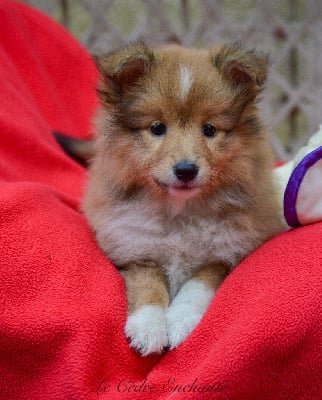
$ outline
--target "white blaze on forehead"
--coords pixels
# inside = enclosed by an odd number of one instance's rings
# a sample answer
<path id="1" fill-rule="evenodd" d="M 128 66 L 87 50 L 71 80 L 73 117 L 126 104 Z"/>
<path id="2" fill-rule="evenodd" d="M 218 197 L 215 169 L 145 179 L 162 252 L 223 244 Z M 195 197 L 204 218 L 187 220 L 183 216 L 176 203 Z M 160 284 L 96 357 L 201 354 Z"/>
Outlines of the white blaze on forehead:
<path id="1" fill-rule="evenodd" d="M 191 88 L 192 84 L 192 77 L 191 72 L 187 66 L 181 65 L 180 68 L 180 89 L 181 99 L 184 100 L 188 94 Z"/>

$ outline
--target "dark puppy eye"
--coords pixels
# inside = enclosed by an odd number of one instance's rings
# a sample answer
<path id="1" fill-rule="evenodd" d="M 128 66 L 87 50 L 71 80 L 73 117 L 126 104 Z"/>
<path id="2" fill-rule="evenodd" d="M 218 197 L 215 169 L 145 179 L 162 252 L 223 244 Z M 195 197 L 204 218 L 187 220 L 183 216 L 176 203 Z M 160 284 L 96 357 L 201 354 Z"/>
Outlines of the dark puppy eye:
<path id="1" fill-rule="evenodd" d="M 150 128 L 151 133 L 157 136 L 160 136 L 165 134 L 167 130 L 166 126 L 162 123 L 156 122 L 158 123 L 154 123 Z"/>
<path id="2" fill-rule="evenodd" d="M 202 128 L 202 133 L 207 137 L 212 137 L 216 134 L 217 130 L 213 125 L 209 124 L 205 124 Z"/>

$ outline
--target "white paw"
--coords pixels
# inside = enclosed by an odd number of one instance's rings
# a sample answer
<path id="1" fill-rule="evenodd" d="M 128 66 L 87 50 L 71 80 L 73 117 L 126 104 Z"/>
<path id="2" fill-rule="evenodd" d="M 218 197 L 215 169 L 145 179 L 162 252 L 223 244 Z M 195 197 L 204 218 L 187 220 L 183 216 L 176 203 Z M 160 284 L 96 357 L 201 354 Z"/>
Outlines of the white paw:
<path id="1" fill-rule="evenodd" d="M 183 285 L 166 312 L 166 316 L 168 336 L 170 349 L 175 348 L 181 344 L 199 323 L 208 307 L 214 295 L 214 291 L 207 287 L 202 283 L 194 280 L 190 280 Z"/>
<path id="2" fill-rule="evenodd" d="M 191 308 L 186 307 L 183 305 L 178 306 L 170 307 L 166 315 L 167 321 L 167 326 L 169 343 L 170 349 L 176 348 L 178 346 L 182 343 L 197 325 L 200 321 L 203 315 L 202 313 L 196 313 L 192 314 Z"/>
<path id="3" fill-rule="evenodd" d="M 161 353 L 164 348 L 168 346 L 168 341 L 165 314 L 164 309 L 159 306 L 153 305 L 146 305 L 137 310 L 137 311 L 128 317 L 125 328 L 125 334 L 130 340 L 130 346 L 138 351 L 143 357 L 153 353 Z"/>

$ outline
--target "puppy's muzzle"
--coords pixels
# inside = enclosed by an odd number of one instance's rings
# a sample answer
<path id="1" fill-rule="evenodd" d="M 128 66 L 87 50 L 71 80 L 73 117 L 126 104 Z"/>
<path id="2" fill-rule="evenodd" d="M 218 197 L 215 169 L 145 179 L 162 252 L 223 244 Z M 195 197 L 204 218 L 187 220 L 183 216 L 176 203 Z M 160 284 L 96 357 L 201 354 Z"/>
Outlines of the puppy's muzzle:
<path id="1" fill-rule="evenodd" d="M 173 168 L 174 173 L 177 178 L 181 181 L 185 183 L 192 181 L 198 174 L 199 169 L 196 163 L 192 161 L 188 160 L 182 160 L 178 162 L 177 162 Z"/>

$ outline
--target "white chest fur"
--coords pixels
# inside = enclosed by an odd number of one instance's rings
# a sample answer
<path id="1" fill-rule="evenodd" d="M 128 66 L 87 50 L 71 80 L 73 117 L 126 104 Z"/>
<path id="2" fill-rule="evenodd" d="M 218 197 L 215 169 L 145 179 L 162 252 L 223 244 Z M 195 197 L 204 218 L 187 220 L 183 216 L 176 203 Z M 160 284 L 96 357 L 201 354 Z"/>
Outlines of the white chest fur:
<path id="1" fill-rule="evenodd" d="M 192 274 L 194 270 L 201 266 L 223 262 L 235 266 L 241 256 L 249 254 L 256 246 L 258 238 L 252 233 L 237 229 L 231 219 L 222 220 L 215 215 L 199 216 L 201 215 L 169 216 L 165 219 L 157 205 L 151 204 L 147 206 L 146 202 L 132 201 L 119 204 L 108 210 L 103 209 L 96 214 L 95 221 L 91 221 L 94 226 L 99 244 L 109 258 L 118 266 L 132 261 L 153 260 L 164 269 L 169 278 L 171 297 L 175 294 L 177 290 Z"/>

